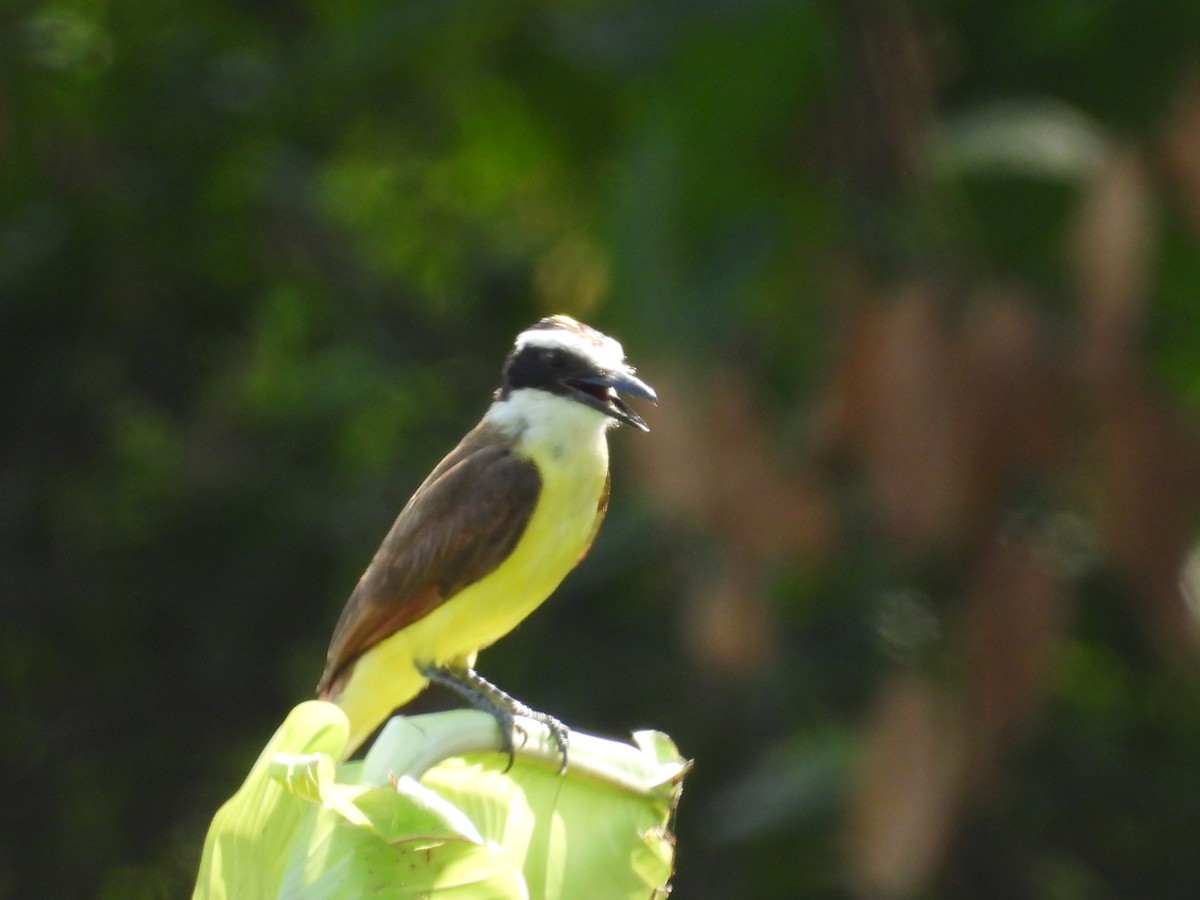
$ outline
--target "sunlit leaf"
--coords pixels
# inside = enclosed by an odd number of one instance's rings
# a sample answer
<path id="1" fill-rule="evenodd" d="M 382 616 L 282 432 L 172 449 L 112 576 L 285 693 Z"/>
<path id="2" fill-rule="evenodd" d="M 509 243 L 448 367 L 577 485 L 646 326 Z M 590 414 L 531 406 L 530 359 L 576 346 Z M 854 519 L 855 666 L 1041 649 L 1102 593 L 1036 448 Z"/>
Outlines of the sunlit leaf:
<path id="1" fill-rule="evenodd" d="M 507 773 L 505 755 L 494 752 L 500 740 L 492 717 L 466 710 L 391 721 L 363 762 L 334 765 L 348 733 L 343 713 L 330 703 L 308 702 L 296 708 L 266 748 L 240 790 L 213 818 L 194 898 L 300 897 L 322 899 L 369 897 L 478 899 L 579 897 L 598 890 L 605 897 L 654 897 L 664 893 L 673 865 L 673 839 L 667 829 L 687 766 L 665 735 L 638 732 L 633 746 L 574 733 L 568 773 L 557 773 L 557 747 L 530 726 L 528 744 Z M 473 751 L 466 758 L 442 756 L 464 750 Z"/>

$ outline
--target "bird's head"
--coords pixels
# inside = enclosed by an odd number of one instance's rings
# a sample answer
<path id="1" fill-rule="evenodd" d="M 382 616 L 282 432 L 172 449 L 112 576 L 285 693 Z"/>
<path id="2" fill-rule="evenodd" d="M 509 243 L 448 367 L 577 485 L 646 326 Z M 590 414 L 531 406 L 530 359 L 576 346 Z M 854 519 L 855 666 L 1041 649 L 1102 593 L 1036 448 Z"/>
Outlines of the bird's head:
<path id="1" fill-rule="evenodd" d="M 645 431 L 649 430 L 643 419 L 627 405 L 618 392 L 636 395 L 657 403 L 656 392 L 636 376 L 633 368 L 625 362 L 623 348 L 616 340 L 565 315 L 557 315 L 543 319 L 519 334 L 503 369 L 503 384 L 497 393 L 497 399 L 505 399 L 514 391 L 529 389 L 545 391 L 589 406 L 618 422 L 625 422 Z"/>

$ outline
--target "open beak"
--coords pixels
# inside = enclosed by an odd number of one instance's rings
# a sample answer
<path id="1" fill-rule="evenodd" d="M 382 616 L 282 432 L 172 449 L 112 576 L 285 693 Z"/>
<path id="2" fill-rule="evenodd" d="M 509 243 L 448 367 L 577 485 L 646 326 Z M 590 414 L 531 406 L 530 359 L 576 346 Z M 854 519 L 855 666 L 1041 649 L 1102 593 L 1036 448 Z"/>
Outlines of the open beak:
<path id="1" fill-rule="evenodd" d="M 653 389 L 635 376 L 630 368 L 596 375 L 573 378 L 566 383 L 575 390 L 580 400 L 618 421 L 627 423 L 643 431 L 650 431 L 645 421 L 624 402 L 618 392 L 640 396 L 657 405 L 657 395 Z"/>

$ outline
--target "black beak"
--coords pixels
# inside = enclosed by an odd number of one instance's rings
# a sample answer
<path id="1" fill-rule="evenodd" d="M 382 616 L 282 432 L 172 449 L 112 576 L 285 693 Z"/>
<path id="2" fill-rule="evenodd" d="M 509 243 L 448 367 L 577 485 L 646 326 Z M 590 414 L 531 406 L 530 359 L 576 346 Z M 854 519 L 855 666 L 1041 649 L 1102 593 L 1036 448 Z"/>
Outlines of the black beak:
<path id="1" fill-rule="evenodd" d="M 579 399 L 614 419 L 648 432 L 649 428 L 641 417 L 629 407 L 619 395 L 619 391 L 645 398 L 657 405 L 657 395 L 653 389 L 635 376 L 630 369 L 568 379 L 568 385 L 576 391 Z"/>

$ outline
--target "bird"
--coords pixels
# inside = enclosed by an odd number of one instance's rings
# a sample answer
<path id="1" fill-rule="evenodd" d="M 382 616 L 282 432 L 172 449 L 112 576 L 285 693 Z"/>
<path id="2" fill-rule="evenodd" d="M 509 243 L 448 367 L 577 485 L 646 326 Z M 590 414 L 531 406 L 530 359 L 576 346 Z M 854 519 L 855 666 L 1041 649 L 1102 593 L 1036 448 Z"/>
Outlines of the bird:
<path id="1" fill-rule="evenodd" d="M 349 736 L 342 758 L 349 758 L 394 711 L 418 695 L 431 681 L 448 686 L 497 718 L 511 767 L 516 715 L 544 722 L 558 743 L 565 772 L 569 730 L 552 716 L 530 709 L 480 676 L 474 669 L 477 653 L 507 634 L 547 599 L 590 549 L 608 507 L 610 481 L 607 431 L 621 423 L 649 432 L 646 422 L 622 399 L 621 392 L 658 404 L 656 392 L 636 375 L 618 341 L 568 316 L 554 314 L 520 332 L 502 367 L 501 383 L 483 417 L 437 465 L 406 503 L 349 597 L 335 627 L 317 690 L 317 698 L 338 704 L 348 718 Z"/>

